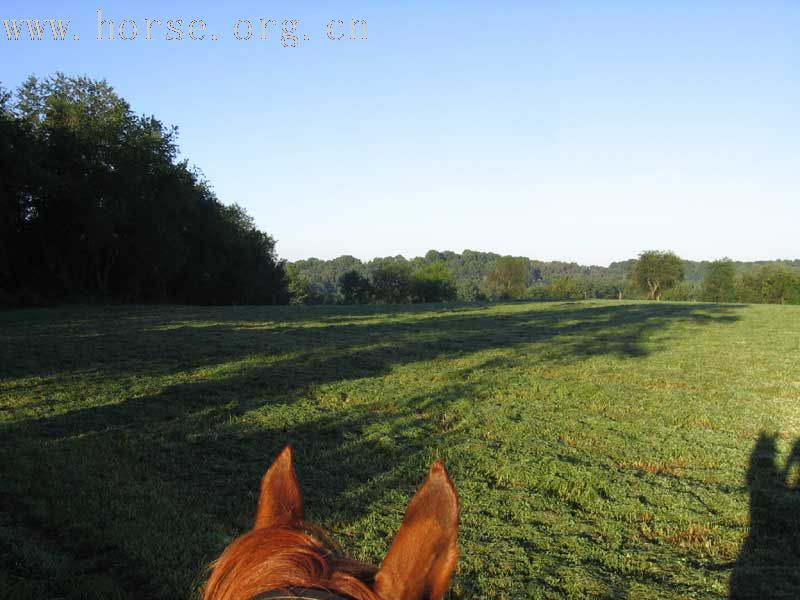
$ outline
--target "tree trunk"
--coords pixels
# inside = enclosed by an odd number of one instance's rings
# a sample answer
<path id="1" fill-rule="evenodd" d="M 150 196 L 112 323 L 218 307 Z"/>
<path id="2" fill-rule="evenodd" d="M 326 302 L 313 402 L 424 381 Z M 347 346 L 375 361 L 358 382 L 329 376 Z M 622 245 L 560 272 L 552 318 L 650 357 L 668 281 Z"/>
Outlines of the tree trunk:
<path id="1" fill-rule="evenodd" d="M 646 280 L 649 290 L 649 299 L 652 300 L 656 300 L 656 299 L 660 300 L 660 282 L 652 280 L 648 278 Z"/>

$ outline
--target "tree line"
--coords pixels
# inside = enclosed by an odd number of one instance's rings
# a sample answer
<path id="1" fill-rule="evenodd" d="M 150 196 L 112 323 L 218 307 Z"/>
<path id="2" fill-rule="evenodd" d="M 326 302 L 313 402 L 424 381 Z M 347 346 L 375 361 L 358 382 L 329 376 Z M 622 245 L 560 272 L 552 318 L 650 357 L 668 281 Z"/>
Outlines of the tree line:
<path id="1" fill-rule="evenodd" d="M 294 263 L 290 264 L 286 271 L 291 302 L 295 304 L 303 303 L 308 304 L 338 303 L 342 304 L 440 302 L 454 301 L 458 297 L 455 278 L 440 261 L 420 266 L 415 270 L 407 261 L 386 261 L 367 275 L 357 269 L 347 270 L 338 277 L 335 286 L 335 290 L 324 295 L 320 294 Z"/>
<path id="2" fill-rule="evenodd" d="M 662 299 L 692 301 L 784 304 L 800 304 L 800 266 L 797 261 L 775 261 L 757 264 L 754 268 L 737 269 L 737 263 L 727 258 L 708 263 L 702 281 L 685 281 L 684 261 L 671 252 L 648 251 L 641 254 L 631 270 L 631 283 L 650 300 Z"/>
<path id="3" fill-rule="evenodd" d="M 200 173 L 178 158 L 177 131 L 152 116 L 139 116 L 106 82 L 60 74 L 44 79 L 29 78 L 13 93 L 0 88 L 0 305 L 21 305 L 58 302 L 164 302 L 218 304 L 243 303 L 280 303 L 288 301 L 283 262 L 277 258 L 274 238 L 259 230 L 242 207 L 222 204 Z"/>
<path id="4" fill-rule="evenodd" d="M 594 298 L 643 298 L 675 300 L 800 303 L 800 261 L 776 261 L 759 263 L 686 261 L 668 252 L 648 251 L 633 259 L 603 267 L 556 261 L 542 261 L 469 250 L 460 253 L 430 250 L 423 258 L 385 257 L 363 262 L 349 255 L 326 261 L 311 258 L 288 264 L 278 258 L 273 238 L 258 228 L 241 206 L 222 204 L 200 172 L 178 158 L 177 131 L 152 116 L 138 115 L 106 82 L 59 74 L 43 79 L 30 77 L 13 92 L 0 88 L 0 307 L 65 302 L 167 302 L 196 304 L 327 303 L 390 303 L 507 300 L 564 300 Z"/>
<path id="5" fill-rule="evenodd" d="M 351 256 L 342 256 L 329 261 L 314 259 L 297 261 L 286 266 L 291 302 L 304 304 L 433 302 L 455 300 L 465 302 L 503 300 L 573 300 L 595 298 L 638 298 L 656 300 L 800 304 L 800 261 L 735 262 L 729 259 L 707 262 L 687 261 L 668 251 L 647 251 L 628 261 L 612 263 L 609 267 L 587 266 L 557 261 L 547 262 L 468 250 L 460 254 L 430 250 L 425 256 L 408 260 L 401 256 L 374 259 L 365 263 Z"/>
<path id="6" fill-rule="evenodd" d="M 305 303 L 320 304 L 343 302 L 341 277 L 349 272 L 354 272 L 371 282 L 376 275 L 380 281 L 384 272 L 400 271 L 406 275 L 399 276 L 410 280 L 415 272 L 429 278 L 438 273 L 455 288 L 455 299 L 464 302 L 547 296 L 551 295 L 550 285 L 557 281 L 559 293 L 572 293 L 577 289 L 591 297 L 618 297 L 628 263 L 614 263 L 609 267 L 584 266 L 573 263 L 557 261 L 547 262 L 518 257 L 505 257 L 495 253 L 466 250 L 461 253 L 431 250 L 423 257 L 407 259 L 402 256 L 378 258 L 365 262 L 351 256 L 343 256 L 327 261 L 314 258 L 289 263 L 287 271 L 290 288 L 300 291 Z M 386 301 L 381 295 L 372 294 L 372 301 Z M 437 265 L 431 274 L 422 269 L 431 265 Z M 511 281 L 504 280 L 503 272 L 512 274 Z M 411 292 L 410 297 L 422 297 Z"/>

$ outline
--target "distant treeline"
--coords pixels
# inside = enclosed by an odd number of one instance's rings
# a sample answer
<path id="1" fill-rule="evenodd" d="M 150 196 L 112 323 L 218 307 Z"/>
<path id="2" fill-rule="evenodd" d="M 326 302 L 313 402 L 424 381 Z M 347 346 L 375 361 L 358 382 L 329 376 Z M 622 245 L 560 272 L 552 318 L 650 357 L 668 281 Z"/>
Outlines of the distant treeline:
<path id="1" fill-rule="evenodd" d="M 423 257 L 407 259 L 402 256 L 378 258 L 365 262 L 349 255 L 329 260 L 311 258 L 287 264 L 287 274 L 292 302 L 313 304 L 384 302 L 413 302 L 458 300 L 466 302 L 503 299 L 555 300 L 599 298 L 653 298 L 689 301 L 800 303 L 800 260 L 741 262 L 726 260 L 712 262 L 683 260 L 669 253 L 645 252 L 637 259 L 611 263 L 608 267 L 580 265 L 572 262 L 546 261 L 466 250 L 461 253 L 431 250 Z M 663 279 L 657 289 L 648 287 L 647 281 L 656 280 L 641 273 L 652 261 L 657 278 Z M 664 269 L 670 270 L 666 278 L 658 271 Z"/>
<path id="2" fill-rule="evenodd" d="M 166 127 L 154 117 L 136 115 L 106 82 L 58 75 L 45 79 L 30 78 L 12 94 L 0 86 L 0 305 L 25 305 L 69 301 L 219 303 L 279 303 L 288 301 L 282 262 L 276 256 L 274 239 L 258 229 L 242 207 L 222 205 L 198 172 L 177 159 L 176 129 Z"/>
<path id="3" fill-rule="evenodd" d="M 747 262 L 691 262 L 666 252 L 643 252 L 640 257 L 605 267 L 541 261 L 468 250 L 461 253 L 429 251 L 425 256 L 408 260 L 401 256 L 375 259 L 365 263 L 349 255 L 326 261 L 311 258 L 287 265 L 277 257 L 273 238 L 258 229 L 242 207 L 222 204 L 199 173 L 177 158 L 176 129 L 167 127 L 154 117 L 136 115 L 106 82 L 58 74 L 42 80 L 31 77 L 12 94 L 0 86 L 0 307 L 68 302 L 160 302 L 218 304 L 303 303 L 390 303 L 524 299 L 551 300 L 565 299 L 645 297 L 654 299 L 800 303 L 800 261 Z"/>

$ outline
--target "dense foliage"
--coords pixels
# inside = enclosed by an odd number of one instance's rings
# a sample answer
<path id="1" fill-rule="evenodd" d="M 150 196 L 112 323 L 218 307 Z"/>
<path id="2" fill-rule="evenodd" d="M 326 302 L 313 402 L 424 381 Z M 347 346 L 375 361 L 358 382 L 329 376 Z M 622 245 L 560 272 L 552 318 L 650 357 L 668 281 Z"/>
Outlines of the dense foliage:
<path id="1" fill-rule="evenodd" d="M 416 302 L 438 302 L 455 300 L 457 295 L 455 279 L 453 276 L 441 262 L 434 262 L 423 266 L 413 273 L 411 281 L 412 293 Z"/>
<path id="2" fill-rule="evenodd" d="M 295 286 L 303 290 L 305 303 L 314 304 L 352 303 L 379 302 L 388 300 L 373 288 L 358 301 L 351 300 L 342 285 L 342 277 L 349 273 L 358 273 L 372 287 L 377 273 L 379 280 L 385 277 L 386 268 L 391 272 L 404 271 L 409 280 L 405 297 L 416 302 L 456 300 L 470 302 L 491 299 L 513 299 L 518 298 L 553 299 L 617 298 L 625 291 L 627 270 L 631 261 L 613 264 L 609 267 L 585 266 L 559 261 L 545 262 L 519 257 L 502 256 L 494 253 L 466 250 L 462 253 L 430 250 L 425 256 L 409 260 L 401 256 L 376 258 L 365 263 L 352 256 L 343 256 L 327 261 L 314 258 L 292 262 L 292 272 L 299 281 Z M 405 265 L 410 269 L 410 273 L 404 268 L 390 265 Z"/>
<path id="3" fill-rule="evenodd" d="M 491 295 L 500 299 L 517 299 L 523 297 L 526 289 L 527 272 L 525 259 L 507 256 L 498 259 L 494 267 L 488 276 L 488 284 Z"/>
<path id="4" fill-rule="evenodd" d="M 407 279 L 401 301 L 432 301 L 456 299 L 465 303 L 493 299 L 570 300 L 597 298 L 644 298 L 649 296 L 649 289 L 639 287 L 635 278 L 638 260 L 611 263 L 608 267 L 582 265 L 558 261 L 547 262 L 469 250 L 459 253 L 430 250 L 424 257 L 409 259 L 400 256 L 374 259 L 365 263 L 352 256 L 342 256 L 329 261 L 312 258 L 290 264 L 292 288 L 303 291 L 293 296 L 293 302 L 315 304 L 357 304 L 392 301 L 384 294 L 376 294 L 373 284 L 375 274 L 384 279 L 387 265 L 406 265 L 399 268 Z M 769 302 L 800 303 L 795 299 L 800 293 L 791 291 L 800 286 L 800 260 L 790 261 L 737 262 L 726 260 L 712 262 L 680 260 L 676 257 L 665 260 L 676 275 L 679 266 L 683 273 L 683 280 L 667 278 L 668 283 L 661 282 L 659 292 L 663 300 L 731 302 Z M 448 292 L 430 296 L 414 288 L 415 279 L 434 277 Z M 353 285 L 344 281 L 358 282 L 358 297 L 354 296 Z M 428 268 L 433 268 L 436 275 L 426 274 Z M 389 271 L 398 273 L 398 267 L 389 267 Z"/>
<path id="5" fill-rule="evenodd" d="M 683 280 L 684 273 L 682 260 L 672 252 L 651 251 L 641 253 L 631 273 L 632 282 L 639 290 L 645 293 L 650 300 L 660 300 L 664 292 Z"/>
<path id="6" fill-rule="evenodd" d="M 711 263 L 702 286 L 702 296 L 704 301 L 721 302 L 731 302 L 735 301 L 737 297 L 736 288 L 736 276 L 734 263 L 729 259 L 722 259 Z"/>
<path id="7" fill-rule="evenodd" d="M 372 274 L 372 284 L 375 296 L 378 301 L 388 303 L 406 303 L 411 301 L 412 295 L 411 283 L 412 273 L 412 269 L 406 262 L 388 262 L 379 266 Z"/>
<path id="8" fill-rule="evenodd" d="M 800 274 L 793 272 L 786 266 L 782 264 L 766 265 L 757 270 L 742 277 L 739 283 L 738 296 L 741 302 L 788 304 L 800 304 Z"/>
<path id="9" fill-rule="evenodd" d="M 199 173 L 177 159 L 176 132 L 153 117 L 137 116 L 106 82 L 60 75 L 41 80 L 31 77 L 13 95 L 1 90 L 0 96 L 0 304 L 33 303 L 40 301 L 77 301 L 166 302 L 222 304 L 235 303 L 278 303 L 286 300 L 282 263 L 276 257 L 274 239 L 258 229 L 242 207 L 222 205 Z"/>
<path id="10" fill-rule="evenodd" d="M 374 296 L 374 289 L 369 279 L 357 271 L 351 270 L 342 275 L 339 280 L 339 285 L 342 295 L 344 304 L 367 304 Z"/>
<path id="11" fill-rule="evenodd" d="M 153 117 L 136 115 L 106 82 L 60 75 L 41 80 L 31 77 L 12 94 L 0 89 L 0 305 L 80 301 L 122 302 L 239 303 L 349 304 L 460 301 L 468 302 L 501 299 L 560 300 L 645 297 L 690 301 L 800 303 L 800 261 L 751 262 L 693 262 L 659 251 L 644 252 L 639 259 L 617 262 L 605 267 L 557 261 L 549 262 L 469 250 L 459 253 L 434 251 L 409 260 L 400 255 L 363 262 L 349 255 L 326 261 L 313 258 L 286 266 L 276 256 L 274 239 L 258 229 L 242 207 L 222 205 L 201 175 L 178 158 L 176 131 Z"/>

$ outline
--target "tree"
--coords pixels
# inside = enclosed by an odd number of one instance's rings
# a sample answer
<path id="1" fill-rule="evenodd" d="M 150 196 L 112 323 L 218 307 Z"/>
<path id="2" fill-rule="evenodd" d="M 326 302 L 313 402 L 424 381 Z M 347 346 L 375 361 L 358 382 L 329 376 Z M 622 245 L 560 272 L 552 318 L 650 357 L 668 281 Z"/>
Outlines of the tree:
<path id="1" fill-rule="evenodd" d="M 373 293 L 373 288 L 368 278 L 365 277 L 355 270 L 351 270 L 343 274 L 339 279 L 338 283 L 344 304 L 366 304 L 371 300 Z"/>
<path id="2" fill-rule="evenodd" d="M 702 290 L 700 286 L 696 282 L 688 281 L 681 281 L 664 290 L 663 297 L 664 300 L 673 301 L 695 302 L 700 298 Z"/>
<path id="3" fill-rule="evenodd" d="M 495 264 L 494 268 L 488 277 L 488 286 L 491 292 L 496 298 L 503 299 L 512 299 L 522 297 L 526 290 L 527 264 L 526 259 L 506 256 L 498 259 Z"/>
<path id="4" fill-rule="evenodd" d="M 671 252 L 655 251 L 644 251 L 639 257 L 633 268 L 632 277 L 634 284 L 645 293 L 650 300 L 660 300 L 664 291 L 683 279 L 683 262 L 678 256 Z"/>
<path id="5" fill-rule="evenodd" d="M 480 302 L 486 300 L 486 296 L 479 282 L 473 279 L 463 280 L 457 281 L 457 299 L 464 302 Z"/>
<path id="6" fill-rule="evenodd" d="M 580 299 L 584 299 L 588 297 L 588 287 L 585 282 L 566 276 L 555 281 L 550 287 L 554 299 L 573 300 Z"/>
<path id="7" fill-rule="evenodd" d="M 374 272 L 373 275 L 373 285 L 375 296 L 379 301 L 389 303 L 404 303 L 410 301 L 411 293 L 411 268 L 406 262 L 394 261 L 382 263 Z"/>
<path id="8" fill-rule="evenodd" d="M 456 300 L 456 285 L 454 277 L 442 262 L 433 262 L 418 269 L 412 276 L 412 294 L 416 302 L 442 302 Z"/>
<path id="9" fill-rule="evenodd" d="M 284 263 L 277 258 L 274 238 L 258 229 L 242 207 L 220 203 L 200 172 L 178 159 L 177 132 L 151 116 L 138 116 L 107 82 L 58 74 L 44 79 L 29 78 L 18 89 L 14 100 L 0 88 L 0 287 L 8 296 L 30 291 L 55 300 L 110 300 L 128 302 L 173 302 L 213 304 L 286 302 Z"/>
<path id="10" fill-rule="evenodd" d="M 363 262 L 351 256 L 343 256 L 330 260 L 311 258 L 293 263 L 307 279 L 319 302 L 340 302 L 342 298 L 339 281 L 344 273 L 353 270 L 368 278 L 383 265 L 396 262 L 408 264 L 414 273 L 430 264 L 441 263 L 454 277 L 458 300 L 467 302 L 482 301 L 502 295 L 492 284 L 490 277 L 501 259 L 499 254 L 466 250 L 461 253 L 431 250 L 423 256 L 407 259 L 401 256 L 378 258 Z M 640 286 L 632 277 L 637 260 L 633 259 L 611 263 L 608 267 L 586 266 L 568 262 L 530 260 L 523 258 L 526 290 L 517 296 L 540 300 L 551 299 L 559 296 L 620 299 L 624 297 L 635 298 L 641 296 Z M 684 276 L 680 286 L 674 285 L 669 293 L 663 292 L 662 299 L 690 298 L 699 300 L 703 279 L 709 271 L 709 261 L 683 261 Z M 800 275 L 800 260 L 794 261 L 735 263 L 736 273 L 744 275 L 752 274 L 766 264 L 780 264 Z M 566 283 L 579 285 L 579 294 L 574 289 L 564 293 Z M 756 298 L 748 301 L 761 302 L 760 290 Z M 737 285 L 737 293 L 744 289 Z"/>
<path id="11" fill-rule="evenodd" d="M 312 293 L 308 279 L 302 275 L 294 264 L 288 264 L 285 273 L 289 298 L 289 303 L 294 305 L 311 303 Z"/>
<path id="12" fill-rule="evenodd" d="M 735 271 L 735 266 L 732 260 L 725 258 L 710 263 L 707 274 L 703 282 L 701 296 L 704 301 L 715 302 L 734 302 L 736 298 Z"/>
<path id="13" fill-rule="evenodd" d="M 763 266 L 756 272 L 743 276 L 740 291 L 740 301 L 749 302 L 783 304 L 800 304 L 800 276 L 796 275 L 783 264 L 769 264 Z"/>

